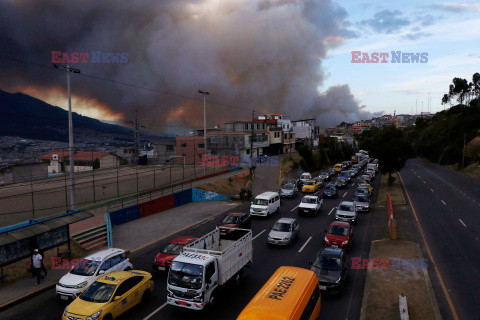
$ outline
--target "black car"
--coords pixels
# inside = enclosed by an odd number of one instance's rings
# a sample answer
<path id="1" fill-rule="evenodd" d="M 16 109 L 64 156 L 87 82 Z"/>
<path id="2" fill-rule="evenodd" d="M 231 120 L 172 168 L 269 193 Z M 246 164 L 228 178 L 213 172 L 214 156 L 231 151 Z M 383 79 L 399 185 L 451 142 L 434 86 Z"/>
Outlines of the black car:
<path id="1" fill-rule="evenodd" d="M 317 254 L 316 260 L 312 264 L 311 270 L 314 271 L 318 278 L 320 289 L 327 294 L 337 294 L 341 292 L 345 284 L 350 266 L 347 256 L 343 249 L 326 247 Z"/>
<path id="2" fill-rule="evenodd" d="M 335 184 L 329 184 L 324 188 L 323 192 L 323 196 L 327 198 L 337 198 L 338 196 L 338 192 Z"/>
<path id="3" fill-rule="evenodd" d="M 320 177 L 324 179 L 324 181 L 329 181 L 331 177 L 331 176 L 330 172 L 326 170 L 322 170 L 319 174 L 319 178 Z"/>
<path id="4" fill-rule="evenodd" d="M 335 183 L 337 187 L 338 188 L 347 188 L 347 183 L 348 183 L 346 179 L 342 178 L 338 177 Z"/>
<path id="5" fill-rule="evenodd" d="M 315 180 L 319 188 L 323 188 L 324 186 L 324 179 L 320 177 L 316 177 L 312 179 Z"/>

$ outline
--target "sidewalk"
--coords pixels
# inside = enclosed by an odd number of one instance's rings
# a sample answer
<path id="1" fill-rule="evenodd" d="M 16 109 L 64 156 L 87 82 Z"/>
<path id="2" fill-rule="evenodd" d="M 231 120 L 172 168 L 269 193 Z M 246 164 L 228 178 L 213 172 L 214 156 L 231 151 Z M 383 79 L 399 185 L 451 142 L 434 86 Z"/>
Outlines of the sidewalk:
<path id="1" fill-rule="evenodd" d="M 137 251 L 146 246 L 179 231 L 201 223 L 216 216 L 225 211 L 233 208 L 242 204 L 242 202 L 235 202 L 223 201 L 219 202 L 213 201 L 211 202 L 198 202 L 192 203 L 151 215 L 147 217 L 117 226 L 113 229 L 114 246 L 132 251 Z M 48 270 L 48 276 L 36 287 L 36 279 L 24 279 L 5 286 L 0 286 L 0 312 L 8 307 L 26 300 L 30 297 L 49 290 L 54 290 L 55 285 L 58 281 L 66 272 L 65 270 Z M 98 216 L 86 220 L 95 219 L 103 219 L 103 216 Z M 141 234 L 143 237 L 131 237 L 132 234 Z M 71 227 L 75 230 L 78 227 Z"/>

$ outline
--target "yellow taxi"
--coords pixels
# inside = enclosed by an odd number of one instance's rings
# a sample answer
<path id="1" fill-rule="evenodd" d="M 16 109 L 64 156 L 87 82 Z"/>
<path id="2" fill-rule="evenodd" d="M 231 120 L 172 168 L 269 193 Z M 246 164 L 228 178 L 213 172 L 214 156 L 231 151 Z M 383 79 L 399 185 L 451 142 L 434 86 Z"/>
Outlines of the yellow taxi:
<path id="1" fill-rule="evenodd" d="M 303 184 L 302 191 L 305 192 L 314 192 L 318 191 L 318 187 L 319 189 L 317 182 L 314 180 L 308 180 Z"/>
<path id="2" fill-rule="evenodd" d="M 130 271 L 116 271 L 102 276 L 85 289 L 76 299 L 65 308 L 62 319 L 67 320 L 75 319 L 76 320 L 111 320 L 119 316 L 139 303 L 144 302 L 149 299 L 153 291 L 153 284 L 152 275 L 148 272 L 136 270 Z"/>
<path id="3" fill-rule="evenodd" d="M 359 186 L 366 187 L 368 188 L 369 192 L 369 196 L 371 196 L 373 191 L 373 187 L 370 184 L 366 183 L 361 183 L 363 184 L 359 184 Z"/>

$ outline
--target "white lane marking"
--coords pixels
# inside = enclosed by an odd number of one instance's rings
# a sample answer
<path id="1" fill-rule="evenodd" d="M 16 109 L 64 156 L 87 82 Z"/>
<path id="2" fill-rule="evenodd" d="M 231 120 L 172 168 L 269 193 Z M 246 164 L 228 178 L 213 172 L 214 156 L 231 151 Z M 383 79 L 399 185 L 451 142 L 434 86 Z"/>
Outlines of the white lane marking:
<path id="1" fill-rule="evenodd" d="M 162 309 L 167 305 L 167 302 L 166 302 L 163 304 L 158 308 L 151 313 L 146 317 L 142 320 L 147 320 L 149 319 L 156 313 Z"/>
<path id="2" fill-rule="evenodd" d="M 435 191 L 433 189 L 429 189 L 433 192 Z"/>
<path id="3" fill-rule="evenodd" d="M 291 212 L 292 212 L 297 209 L 299 205 L 298 205 L 292 209 Z"/>
<path id="4" fill-rule="evenodd" d="M 460 219 L 458 219 L 463 226 L 466 227 L 468 226 Z"/>
<path id="5" fill-rule="evenodd" d="M 312 238 L 312 236 L 309 237 L 309 238 L 305 243 L 300 249 L 298 252 L 301 253 L 306 246 L 310 241 Z"/>
<path id="6" fill-rule="evenodd" d="M 257 234 L 257 235 L 252 238 L 252 241 L 255 240 L 255 239 L 266 231 L 266 229 L 263 230 Z"/>
<path id="7" fill-rule="evenodd" d="M 441 202 L 445 205 L 446 205 L 445 201 L 441 200 Z"/>
<path id="8" fill-rule="evenodd" d="M 328 214 L 329 215 L 333 212 L 335 208 L 332 208 Z"/>
<path id="9" fill-rule="evenodd" d="M 426 181 L 423 180 L 423 183 L 426 184 Z"/>
<path id="10" fill-rule="evenodd" d="M 345 197 L 347 195 L 348 191 L 347 192 L 341 197 Z"/>

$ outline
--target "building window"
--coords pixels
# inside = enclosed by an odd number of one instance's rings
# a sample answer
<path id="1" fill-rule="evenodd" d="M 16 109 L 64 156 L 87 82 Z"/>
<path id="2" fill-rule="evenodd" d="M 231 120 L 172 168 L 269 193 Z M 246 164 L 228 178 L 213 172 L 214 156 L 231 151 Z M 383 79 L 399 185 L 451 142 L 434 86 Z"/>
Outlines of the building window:
<path id="1" fill-rule="evenodd" d="M 261 134 L 257 134 L 256 137 L 256 142 L 262 142 L 262 135 Z"/>
<path id="2" fill-rule="evenodd" d="M 173 151 L 174 150 L 174 146 L 172 145 L 166 145 L 166 150 L 169 151 Z"/>
<path id="3" fill-rule="evenodd" d="M 204 143 L 199 143 L 198 146 L 198 148 L 204 148 Z"/>
<path id="4" fill-rule="evenodd" d="M 284 134 L 284 139 L 288 139 L 288 134 Z"/>
<path id="5" fill-rule="evenodd" d="M 187 144 L 185 143 L 181 143 L 181 147 L 187 147 Z"/>
<path id="6" fill-rule="evenodd" d="M 244 126 L 244 130 L 248 130 L 248 123 L 245 123 Z"/>
<path id="7" fill-rule="evenodd" d="M 218 141 L 218 137 L 216 136 L 211 136 L 210 138 L 210 142 L 215 143 L 219 142 Z"/>
<path id="8" fill-rule="evenodd" d="M 126 149 L 122 150 L 124 151 L 124 155 L 125 154 L 129 151 Z"/>

